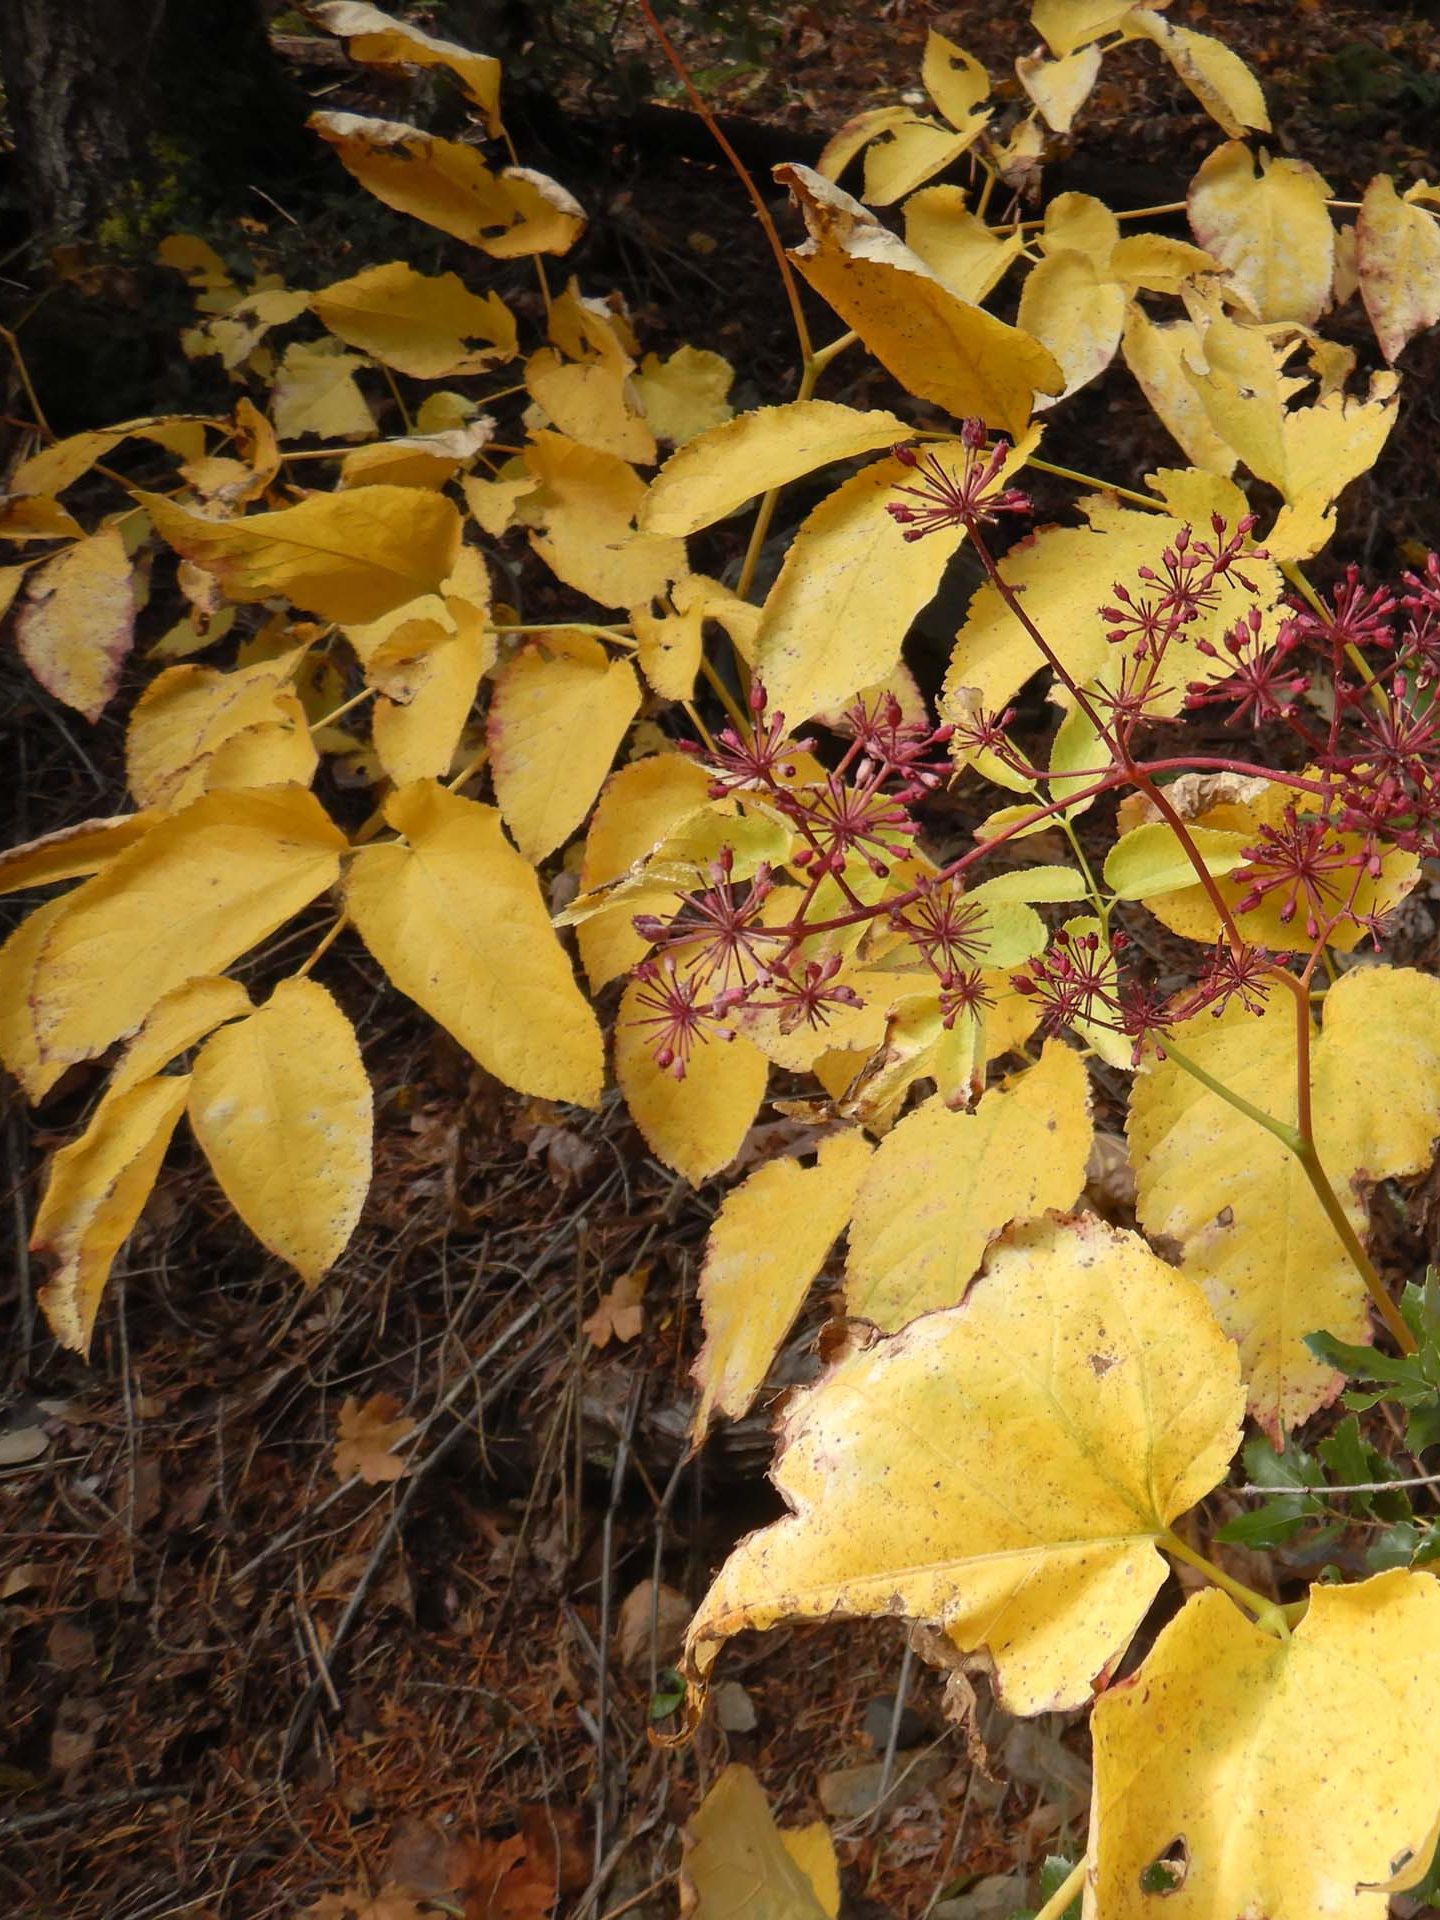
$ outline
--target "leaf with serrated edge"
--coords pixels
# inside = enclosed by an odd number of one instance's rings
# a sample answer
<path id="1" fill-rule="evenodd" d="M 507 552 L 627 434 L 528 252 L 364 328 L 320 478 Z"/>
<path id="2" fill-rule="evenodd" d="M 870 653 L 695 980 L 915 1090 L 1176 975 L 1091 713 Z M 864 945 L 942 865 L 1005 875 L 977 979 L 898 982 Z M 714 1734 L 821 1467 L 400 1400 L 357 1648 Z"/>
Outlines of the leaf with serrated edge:
<path id="1" fill-rule="evenodd" d="M 328 329 L 350 345 L 409 376 L 429 380 L 476 373 L 514 357 L 518 345 L 515 318 L 498 294 L 475 295 L 455 274 L 422 275 L 402 260 L 380 265 L 321 289 L 310 298 L 311 309 Z"/>
<path id="2" fill-rule="evenodd" d="M 190 1124 L 227 1198 L 260 1242 L 295 1269 L 306 1284 L 314 1286 L 341 1255 L 358 1221 L 371 1177 L 372 1094 L 352 1025 L 325 988 L 307 977 L 280 981 L 266 1004 L 211 1036 L 194 1059 L 188 1103 Z"/>
<path id="3" fill-rule="evenodd" d="M 852 1221 L 846 1283 L 846 1310 L 891 1332 L 927 1312 L 958 1305 L 992 1238 L 1011 1221 L 1074 1203 L 1082 1188 L 1092 1140 L 1086 1071 L 1079 1054 L 1058 1040 L 1051 1040 L 1037 1065 L 984 1094 L 973 1113 L 951 1111 L 937 1095 L 901 1119 L 879 1148 L 861 1186 Z"/>
<path id="4" fill-rule="evenodd" d="M 1102 1694 L 1093 1717 L 1095 1764 L 1091 1833 L 1095 1856 L 1084 1910 L 1088 1920 L 1151 1920 L 1159 1907 L 1183 1920 L 1263 1913 L 1270 1920 L 1384 1920 L 1388 1887 L 1412 1886 L 1428 1867 L 1436 1804 L 1434 1727 L 1440 1712 L 1440 1585 L 1431 1574 L 1394 1570 L 1351 1586 L 1312 1586 L 1306 1617 L 1283 1639 L 1261 1630 L 1218 1590 L 1197 1593 L 1161 1633 L 1139 1672 Z M 1141 1876 L 1183 1836 L 1183 1881 L 1160 1901 Z"/>
<path id="5" fill-rule="evenodd" d="M 94 874 L 134 843 L 161 817 L 158 812 L 142 810 L 135 813 L 85 821 L 0 851 L 0 895 Z"/>
<path id="6" fill-rule="evenodd" d="M 346 840 L 310 794 L 294 786 L 208 794 L 165 820 L 64 900 L 36 959 L 28 999 L 41 1059 L 48 1062 L 88 1059 L 137 1029 L 162 996 L 200 974 L 217 973 L 272 933 L 335 881 Z"/>
<path id="7" fill-rule="evenodd" d="M 726 1196 L 708 1237 L 699 1289 L 705 1340 L 693 1371 L 700 1394 L 692 1431 L 702 1438 L 715 1408 L 733 1420 L 747 1412 L 831 1247 L 848 1220 L 871 1150 L 858 1132 L 848 1132 L 822 1142 L 816 1166 L 806 1169 L 790 1158 L 774 1160 L 761 1167 Z"/>
<path id="8" fill-rule="evenodd" d="M 603 1065 L 599 1027 L 554 933 L 532 868 L 505 838 L 498 810 L 446 792 L 432 782 L 419 781 L 394 793 L 386 803 L 386 820 L 405 841 L 362 848 L 351 865 L 345 892 L 346 907 L 363 940 L 397 988 L 420 1005 L 486 1068 L 518 1091 L 593 1108 L 599 1102 Z"/>
<path id="9" fill-rule="evenodd" d="M 54 1256 L 58 1267 L 37 1298 L 58 1341 L 81 1354 L 87 1353 L 104 1286 L 113 1261 L 140 1216 L 187 1098 L 186 1077 L 150 1078 L 103 1105 L 83 1135 L 56 1153 L 34 1227 L 31 1249 Z"/>
<path id="10" fill-rule="evenodd" d="M 1223 1327 L 1238 1343 L 1254 1414 L 1274 1439 L 1333 1399 L 1342 1382 L 1303 1347 L 1304 1335 L 1323 1330 L 1355 1343 L 1369 1338 L 1366 1290 L 1294 1157 L 1278 1140 L 1168 1060 L 1152 1063 L 1135 1081 L 1127 1130 L 1136 1174 L 1138 1218 L 1148 1233 L 1177 1242 L 1185 1270 L 1204 1288 Z M 1440 983 L 1412 970 L 1377 966 L 1344 974 L 1325 998 L 1324 1030 L 1312 1046 L 1312 1105 L 1318 1154 L 1354 1229 L 1364 1235 L 1369 1211 L 1360 1195 L 1375 1181 L 1426 1170 L 1440 1126 Z M 1292 1126 L 1296 1117 L 1296 1017 L 1291 995 L 1276 987 L 1264 1015 L 1202 1013 L 1174 1028 L 1175 1045 L 1253 1106 Z"/>
<path id="11" fill-rule="evenodd" d="M 1045 1219 L 1011 1229 L 961 1306 L 917 1320 L 900 1333 L 842 1358 L 817 1384 L 790 1403 L 774 1479 L 792 1514 L 743 1540 L 722 1568 L 688 1630 L 684 1667 L 693 1686 L 703 1684 L 724 1641 L 740 1631 L 836 1615 L 900 1615 L 936 1624 L 962 1652 L 987 1651 L 1005 1709 L 1021 1714 L 1078 1707 L 1125 1648 L 1167 1575 L 1155 1538 L 1222 1478 L 1239 1438 L 1243 1401 L 1236 1356 L 1194 1285 L 1155 1256 L 1141 1240 L 1091 1219 Z"/>
<path id="12" fill-rule="evenodd" d="M 1392 364 L 1411 338 L 1440 321 L 1440 226 L 1431 212 L 1398 195 L 1388 175 L 1377 175 L 1367 186 L 1355 228 L 1356 266 L 1362 299 L 1384 357 Z"/>
<path id="13" fill-rule="evenodd" d="M 713 1038 L 693 1047 L 683 1080 L 657 1066 L 651 1030 L 641 1024 L 648 1009 L 639 1003 L 640 983 L 632 980 L 625 991 L 615 1025 L 614 1066 L 617 1080 L 633 1120 L 649 1147 L 663 1161 L 695 1185 L 729 1164 L 738 1151 L 765 1095 L 769 1062 L 748 1038 L 736 1033 L 729 1041 Z"/>

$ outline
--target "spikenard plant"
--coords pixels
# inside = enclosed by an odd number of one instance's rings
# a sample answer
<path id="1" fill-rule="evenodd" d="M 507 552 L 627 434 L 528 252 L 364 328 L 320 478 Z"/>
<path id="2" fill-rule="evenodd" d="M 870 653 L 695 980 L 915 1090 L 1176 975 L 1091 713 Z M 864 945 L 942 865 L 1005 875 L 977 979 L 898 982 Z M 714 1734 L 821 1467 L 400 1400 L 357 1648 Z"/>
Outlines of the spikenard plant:
<path id="1" fill-rule="evenodd" d="M 114 1062 L 87 1126 L 53 1158 L 34 1241 L 56 1264 L 41 1300 L 59 1338 L 87 1350 L 113 1258 L 137 1221 L 182 1112 L 241 1219 L 310 1285 L 336 1265 L 361 1214 L 371 1168 L 371 1092 L 354 1029 L 315 974 L 353 932 L 392 982 L 512 1088 L 595 1107 L 606 1071 L 596 996 L 623 979 L 611 1057 L 621 1096 L 655 1154 L 694 1182 L 729 1166 L 780 1072 L 786 1111 L 810 1122 L 814 1164 L 776 1157 L 726 1193 L 705 1256 L 695 1436 L 745 1412 L 842 1232 L 846 1336 L 787 1414 L 775 1479 L 795 1511 L 732 1554 L 689 1630 L 690 1717 L 723 1641 L 739 1629 L 839 1613 L 907 1615 L 932 1659 L 985 1662 L 1016 1713 L 1094 1703 L 1095 1801 L 1087 1856 L 1048 1902 L 1122 1920 L 1164 1895 L 1197 1916 L 1374 1914 L 1427 1869 L 1440 1811 L 1440 1602 L 1427 1509 L 1357 1423 L 1378 1393 L 1404 1407 L 1417 1455 L 1440 1437 L 1440 1323 L 1433 1284 L 1394 1298 L 1366 1248 L 1370 1188 L 1427 1167 L 1440 1126 L 1440 983 L 1371 952 L 1438 847 L 1440 569 L 1418 561 L 1388 590 L 1346 574 L 1326 599 L 1303 574 L 1395 424 L 1398 374 L 1346 393 L 1358 356 L 1316 329 L 1359 291 L 1387 363 L 1440 314 L 1436 189 L 1378 178 L 1347 204 L 1304 162 L 1269 155 L 1264 95 L 1232 52 L 1150 8 L 1034 0 L 1038 49 L 1015 62 L 1028 111 L 1000 106 L 979 61 L 932 33 L 921 75 L 939 117 L 881 105 L 840 130 L 816 169 L 782 168 L 808 237 L 788 254 L 754 193 L 791 307 L 802 368 L 797 398 L 732 418 L 727 362 L 689 348 L 643 356 L 622 302 L 549 289 L 540 260 L 576 244 L 585 216 L 557 183 L 479 151 L 502 134 L 497 63 L 348 0 L 313 10 L 360 61 L 448 71 L 475 110 L 474 140 L 328 111 L 313 123 L 364 187 L 494 261 L 534 260 L 546 336 L 512 379 L 525 303 L 393 260 L 312 292 L 232 269 L 187 235 L 163 249 L 198 295 L 188 352 L 218 356 L 240 387 L 232 417 L 130 421 L 40 446 L 12 473 L 0 534 L 57 546 L 6 570 L 21 653 L 52 695 L 94 719 L 116 694 L 155 537 L 175 552 L 190 612 L 164 635 L 126 730 L 132 810 L 10 851 L 0 872 L 11 891 L 81 881 L 35 907 L 0 953 L 0 1054 L 36 1101 L 81 1062 Z M 1016 195 L 1123 43 L 1154 47 L 1225 133 L 1181 205 L 1122 213 L 1069 193 L 1027 218 Z M 1216 1564 L 1198 1505 L 1227 1475 L 1249 1411 L 1246 1468 L 1268 1503 L 1228 1529 L 1254 1546 L 1371 1523 L 1374 1577 L 1279 1603 Z M 1120 356 L 1178 447 L 1181 464 L 1111 483 L 1042 459 L 1045 413 Z M 1093 1150 L 1090 1062 L 1127 1095 L 1138 1231 L 1072 1211 Z M 982 570 L 933 716 L 900 651 L 962 545 Z M 910 396 L 902 414 L 815 398 L 830 367 L 864 346 Z M 755 586 L 787 485 L 831 469 L 836 481 L 794 530 L 764 598 Z M 1079 517 L 998 546 L 1026 511 L 1026 469 L 1074 483 Z M 511 564 L 512 535 L 570 597 L 573 618 L 526 620 Z M 759 499 L 733 581 L 700 571 L 687 544 Z M 1166 1577 L 1168 1557 L 1207 1579 L 1117 1679 Z M 957 782 L 999 789 L 973 841 L 956 851 L 936 798 Z M 1350 1377 L 1370 1382 L 1315 1455 L 1286 1442 Z M 535 871 L 584 829 L 573 898 L 553 917 Z M 374 801 L 349 832 L 311 790 L 322 767 Z M 87 528 L 59 498 L 88 474 L 126 491 Z M 180 464 L 168 488 L 117 475 L 135 442 Z M 1054 730 L 1017 725 L 1016 698 L 1039 674 L 1057 710 Z M 817 347 L 796 272 L 848 329 Z M 1191 242 L 1140 224 L 1186 213 Z M 836 184 L 863 151 L 863 202 Z M 258 1007 L 239 969 L 276 982 Z M 900 205 L 904 241 L 870 211 Z"/>

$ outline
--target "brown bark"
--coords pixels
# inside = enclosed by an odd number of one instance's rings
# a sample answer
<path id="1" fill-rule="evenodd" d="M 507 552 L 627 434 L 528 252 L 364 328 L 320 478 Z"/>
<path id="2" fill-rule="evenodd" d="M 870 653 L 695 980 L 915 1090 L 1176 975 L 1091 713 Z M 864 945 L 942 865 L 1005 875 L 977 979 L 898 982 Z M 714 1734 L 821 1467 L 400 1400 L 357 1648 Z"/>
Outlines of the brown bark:
<path id="1" fill-rule="evenodd" d="M 15 158 L 35 233 L 47 240 L 93 233 L 108 214 L 132 223 L 157 196 L 211 204 L 304 162 L 300 107 L 268 47 L 258 0 L 0 0 L 0 69 L 15 140 Z"/>

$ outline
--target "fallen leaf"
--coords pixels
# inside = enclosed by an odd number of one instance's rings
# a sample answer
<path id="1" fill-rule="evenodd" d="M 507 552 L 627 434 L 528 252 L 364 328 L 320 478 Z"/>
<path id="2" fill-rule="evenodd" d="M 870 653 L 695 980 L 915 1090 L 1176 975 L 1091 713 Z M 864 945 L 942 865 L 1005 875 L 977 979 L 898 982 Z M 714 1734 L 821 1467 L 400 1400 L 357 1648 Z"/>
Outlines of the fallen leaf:
<path id="1" fill-rule="evenodd" d="M 361 1405 L 353 1396 L 345 1398 L 337 1422 L 338 1441 L 334 1451 L 333 1467 L 337 1477 L 344 1482 L 357 1473 L 363 1482 L 372 1485 L 395 1481 L 404 1475 L 408 1463 L 393 1450 L 415 1430 L 416 1421 L 408 1416 L 399 1416 L 400 1402 L 387 1392 L 376 1392 Z"/>
<path id="2" fill-rule="evenodd" d="M 649 1265 L 643 1265 L 620 1277 L 603 1295 L 594 1312 L 581 1322 L 581 1329 L 597 1350 L 604 1350 L 612 1340 L 624 1343 L 637 1337 L 644 1327 L 643 1299 L 650 1273 Z"/>

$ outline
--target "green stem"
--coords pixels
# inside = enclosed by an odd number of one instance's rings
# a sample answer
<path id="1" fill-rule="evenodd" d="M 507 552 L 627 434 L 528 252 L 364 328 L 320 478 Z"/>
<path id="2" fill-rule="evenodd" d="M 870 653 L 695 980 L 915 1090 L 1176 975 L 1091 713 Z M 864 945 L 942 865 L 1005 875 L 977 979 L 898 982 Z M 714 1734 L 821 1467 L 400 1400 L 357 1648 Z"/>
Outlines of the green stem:
<path id="1" fill-rule="evenodd" d="M 1293 1151 L 1315 1195 L 1363 1282 L 1377 1310 L 1402 1354 L 1414 1354 L 1418 1350 L 1415 1338 L 1388 1292 L 1383 1280 L 1360 1240 L 1324 1169 L 1313 1141 L 1299 1143 Z"/>
<path id="2" fill-rule="evenodd" d="M 1083 1856 L 1055 1892 L 1036 1913 L 1033 1920 L 1060 1920 L 1076 1897 L 1083 1891 L 1089 1860 Z"/>
<path id="3" fill-rule="evenodd" d="M 1216 1078 L 1182 1051 L 1167 1034 L 1160 1043 L 1166 1057 L 1173 1060 L 1185 1072 L 1240 1113 L 1268 1131 L 1291 1152 L 1299 1156 L 1303 1143 L 1298 1129 L 1255 1106 Z"/>
<path id="4" fill-rule="evenodd" d="M 1157 1545 L 1170 1555 L 1197 1570 L 1255 1617 L 1256 1623 L 1282 1638 L 1288 1638 L 1289 1624 L 1285 1611 L 1280 1605 L 1235 1579 L 1168 1528 L 1157 1537 Z"/>

